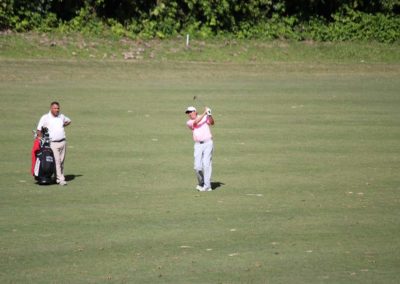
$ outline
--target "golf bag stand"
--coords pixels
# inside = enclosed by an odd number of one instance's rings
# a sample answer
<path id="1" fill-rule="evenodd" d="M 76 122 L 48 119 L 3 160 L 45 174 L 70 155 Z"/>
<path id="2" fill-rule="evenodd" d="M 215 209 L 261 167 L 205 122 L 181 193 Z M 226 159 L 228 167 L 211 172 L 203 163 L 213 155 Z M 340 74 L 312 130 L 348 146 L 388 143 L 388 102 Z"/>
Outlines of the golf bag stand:
<path id="1" fill-rule="evenodd" d="M 33 168 L 33 174 L 39 185 L 47 185 L 53 183 L 53 176 L 56 172 L 55 167 L 55 161 L 53 152 L 50 146 L 51 141 L 50 140 L 47 128 L 43 127 L 42 130 L 42 139 L 36 139 L 32 151 L 32 155 L 35 154 L 35 162 Z"/>

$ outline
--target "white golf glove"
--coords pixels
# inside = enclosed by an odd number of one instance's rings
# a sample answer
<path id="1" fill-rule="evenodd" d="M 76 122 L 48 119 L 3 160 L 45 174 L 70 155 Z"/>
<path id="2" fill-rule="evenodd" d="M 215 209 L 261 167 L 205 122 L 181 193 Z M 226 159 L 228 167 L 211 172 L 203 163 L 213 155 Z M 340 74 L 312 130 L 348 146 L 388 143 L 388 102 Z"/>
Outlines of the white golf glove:
<path id="1" fill-rule="evenodd" d="M 210 108 L 207 108 L 207 115 L 210 116 L 212 115 L 211 110 Z"/>

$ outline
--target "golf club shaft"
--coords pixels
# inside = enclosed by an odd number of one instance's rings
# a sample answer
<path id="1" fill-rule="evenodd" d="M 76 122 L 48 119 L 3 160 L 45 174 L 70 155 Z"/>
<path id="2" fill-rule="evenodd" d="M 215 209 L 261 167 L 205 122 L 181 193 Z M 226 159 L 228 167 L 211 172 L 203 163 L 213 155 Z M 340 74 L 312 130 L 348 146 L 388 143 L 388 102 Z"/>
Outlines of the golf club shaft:
<path id="1" fill-rule="evenodd" d="M 201 100 L 200 100 L 198 96 L 194 96 L 194 100 L 196 100 L 205 107 L 206 107 L 206 103 L 205 105 L 204 102 Z"/>

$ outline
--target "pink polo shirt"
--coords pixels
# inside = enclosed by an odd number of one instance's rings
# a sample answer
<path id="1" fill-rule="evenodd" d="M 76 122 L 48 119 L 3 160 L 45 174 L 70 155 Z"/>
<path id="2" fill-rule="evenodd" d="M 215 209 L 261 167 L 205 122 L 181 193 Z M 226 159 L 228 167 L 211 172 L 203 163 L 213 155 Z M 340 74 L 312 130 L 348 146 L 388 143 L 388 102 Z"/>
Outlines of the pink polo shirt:
<path id="1" fill-rule="evenodd" d="M 194 120 L 188 120 L 186 124 L 192 130 L 193 134 L 193 139 L 195 142 L 206 141 L 212 139 L 212 135 L 210 129 L 208 116 L 204 116 L 202 120 L 196 125 L 194 125 Z"/>

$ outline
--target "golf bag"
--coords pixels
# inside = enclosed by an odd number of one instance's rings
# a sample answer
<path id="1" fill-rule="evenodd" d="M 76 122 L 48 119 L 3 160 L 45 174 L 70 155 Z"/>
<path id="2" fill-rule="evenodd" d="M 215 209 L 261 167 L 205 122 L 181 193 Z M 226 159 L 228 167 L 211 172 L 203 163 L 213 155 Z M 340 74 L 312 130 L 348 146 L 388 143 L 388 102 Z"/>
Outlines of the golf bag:
<path id="1" fill-rule="evenodd" d="M 53 176 L 56 172 L 55 167 L 55 161 L 53 152 L 50 146 L 50 140 L 47 128 L 42 127 L 42 139 L 36 139 L 33 146 L 32 155 L 35 155 L 35 162 L 33 168 L 33 175 L 40 185 L 50 184 L 53 183 Z"/>

